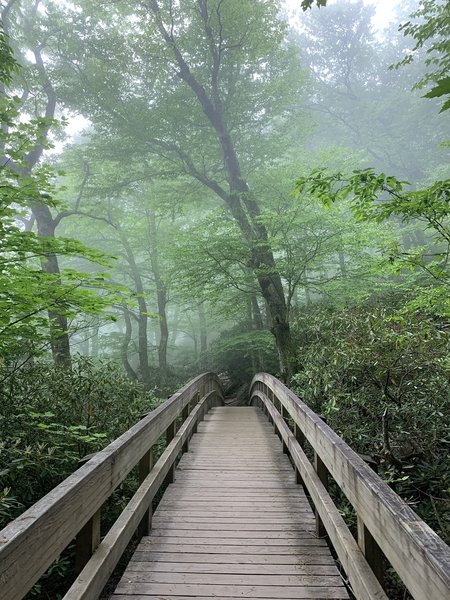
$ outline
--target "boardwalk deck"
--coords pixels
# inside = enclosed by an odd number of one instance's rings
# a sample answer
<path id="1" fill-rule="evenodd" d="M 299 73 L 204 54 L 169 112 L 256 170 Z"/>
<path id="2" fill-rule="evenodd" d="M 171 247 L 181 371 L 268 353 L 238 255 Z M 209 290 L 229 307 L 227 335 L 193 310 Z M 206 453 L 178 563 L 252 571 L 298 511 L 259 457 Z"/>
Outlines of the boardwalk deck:
<path id="1" fill-rule="evenodd" d="M 178 465 L 175 482 L 169 486 L 153 517 L 151 536 L 143 538 L 116 589 L 113 600 L 165 600 L 253 598 L 266 599 L 344 599 L 348 596 L 326 543 L 316 537 L 313 514 L 301 487 L 296 485 L 294 472 L 278 438 L 261 412 L 251 407 L 222 407 L 211 409 L 191 440 L 189 453 L 185 454 Z"/>

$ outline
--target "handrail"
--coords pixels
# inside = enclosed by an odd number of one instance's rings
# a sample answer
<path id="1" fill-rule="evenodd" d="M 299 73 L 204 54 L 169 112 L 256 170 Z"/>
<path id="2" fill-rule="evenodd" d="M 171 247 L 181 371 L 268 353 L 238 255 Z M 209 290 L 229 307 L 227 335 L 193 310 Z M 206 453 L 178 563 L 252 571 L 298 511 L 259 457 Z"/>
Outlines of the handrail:
<path id="1" fill-rule="evenodd" d="M 165 479 L 173 477 L 174 462 L 181 450 L 186 448 L 190 434 L 195 431 L 197 423 L 214 403 L 223 401 L 222 387 L 216 374 L 208 373 L 195 378 L 86 463 L 0 532 L 0 587 L 2 600 L 20 600 L 61 553 L 77 535 L 90 546 L 81 550 L 87 567 L 97 546 L 96 557 L 103 552 L 99 531 L 99 512 L 103 504 L 134 467 L 139 464 L 142 483 L 130 504 L 138 500 L 138 511 L 134 517 L 126 509 L 113 527 L 122 526 L 116 548 L 108 547 L 108 552 L 115 560 L 109 559 L 95 582 L 97 588 L 105 583 L 120 557 L 119 546 L 123 551 L 140 522 L 141 533 L 145 533 L 151 516 L 151 501 Z M 153 470 L 152 467 L 151 448 L 165 432 L 168 446 Z M 96 598 L 92 588 L 73 598 Z M 181 414 L 185 423 L 176 434 L 176 421 Z M 194 402 L 198 404 L 189 416 L 191 406 Z M 85 564 L 79 564 L 80 571 Z"/>
<path id="2" fill-rule="evenodd" d="M 450 550 L 434 531 L 378 476 L 330 427 L 289 389 L 276 378 L 266 373 L 260 373 L 254 377 L 250 390 L 250 401 L 256 403 L 268 413 L 294 463 L 315 505 L 319 529 L 328 535 L 346 572 L 357 600 L 369 600 L 386 597 L 374 578 L 374 574 L 381 576 L 380 552 L 385 555 L 415 600 L 439 600 L 450 597 Z M 337 510 L 326 490 L 328 474 L 332 477 L 354 507 L 358 517 L 358 541 L 360 553 L 355 552 L 354 544 L 348 537 L 348 528 L 341 522 L 336 514 Z M 302 448 L 306 439 L 314 450 L 315 464 L 313 469 Z M 284 419 L 287 415 L 294 421 L 294 433 L 290 430 Z M 369 575 L 367 569 L 369 564 L 372 570 Z"/>

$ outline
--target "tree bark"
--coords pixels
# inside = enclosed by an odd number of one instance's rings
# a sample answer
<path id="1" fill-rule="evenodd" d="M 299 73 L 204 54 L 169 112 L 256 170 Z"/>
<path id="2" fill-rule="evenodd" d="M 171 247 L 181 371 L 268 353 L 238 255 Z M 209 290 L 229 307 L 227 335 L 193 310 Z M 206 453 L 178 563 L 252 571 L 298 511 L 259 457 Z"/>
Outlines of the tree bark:
<path id="1" fill-rule="evenodd" d="M 200 365 L 202 370 L 206 369 L 207 361 L 207 351 L 208 347 L 207 340 L 207 324 L 205 311 L 203 302 L 198 305 L 199 320 L 200 340 Z"/>
<path id="2" fill-rule="evenodd" d="M 255 330 L 264 330 L 264 325 L 263 320 L 257 298 L 254 294 L 251 298 L 252 314 L 252 318 Z"/>
<path id="3" fill-rule="evenodd" d="M 155 282 L 158 308 L 159 326 L 160 332 L 158 350 L 158 354 L 160 381 L 161 386 L 164 386 L 167 382 L 168 369 L 167 368 L 167 354 L 169 333 L 166 309 L 167 303 L 167 292 L 165 283 L 161 275 L 159 260 L 156 219 L 154 211 L 148 211 L 149 234 L 150 244 L 150 256 L 151 266 Z"/>
<path id="4" fill-rule="evenodd" d="M 48 310 L 50 342 L 53 359 L 55 364 L 71 368 L 71 356 L 67 317 L 56 308 Z M 47 205 L 33 205 L 32 211 L 37 223 L 37 230 L 39 237 L 55 238 L 55 227 L 54 220 Z M 50 275 L 55 276 L 55 283 L 57 287 L 61 284 L 60 271 L 57 256 L 53 253 L 48 253 L 45 258 L 41 260 L 41 269 Z"/>
<path id="5" fill-rule="evenodd" d="M 128 376 L 131 380 L 137 380 L 137 375 L 130 363 L 128 357 L 128 353 L 129 345 L 131 341 L 132 337 L 132 324 L 130 316 L 128 309 L 124 305 L 123 310 L 125 326 L 125 332 L 124 337 L 122 341 L 121 348 L 121 359 L 126 372 Z"/>
<path id="6" fill-rule="evenodd" d="M 212 189 L 226 202 L 247 243 L 251 253 L 251 265 L 269 309 L 271 320 L 271 331 L 275 338 L 278 351 L 281 372 L 283 377 L 288 377 L 290 372 L 291 338 L 286 301 L 280 275 L 276 268 L 274 256 L 269 244 L 267 230 L 259 220 L 260 214 L 259 206 L 242 175 L 240 163 L 226 120 L 220 92 L 219 75 L 221 60 L 221 51 L 217 46 L 211 28 L 207 2 L 199 0 L 199 10 L 211 57 L 210 93 L 206 89 L 194 75 L 177 45 L 173 30 L 166 28 L 161 18 L 158 0 L 153 0 L 150 7 L 155 17 L 158 29 L 167 46 L 173 54 L 178 70 L 178 75 L 191 89 L 197 98 L 206 117 L 216 134 L 222 153 L 229 190 L 225 191 L 216 182 L 210 181 L 201 173 L 194 174 L 199 180 Z M 185 155 L 185 160 L 194 168 L 189 157 Z"/>
<path id="7" fill-rule="evenodd" d="M 138 351 L 140 376 L 144 389 L 148 390 L 151 385 L 151 372 L 149 364 L 148 351 L 148 310 L 141 275 L 135 259 L 134 254 L 125 234 L 119 230 L 120 239 L 125 250 L 127 261 L 129 265 L 132 278 L 134 282 L 138 306 Z"/>
<path id="8" fill-rule="evenodd" d="M 339 252 L 338 254 L 339 262 L 340 274 L 343 279 L 347 278 L 347 269 L 345 259 L 343 252 Z"/>

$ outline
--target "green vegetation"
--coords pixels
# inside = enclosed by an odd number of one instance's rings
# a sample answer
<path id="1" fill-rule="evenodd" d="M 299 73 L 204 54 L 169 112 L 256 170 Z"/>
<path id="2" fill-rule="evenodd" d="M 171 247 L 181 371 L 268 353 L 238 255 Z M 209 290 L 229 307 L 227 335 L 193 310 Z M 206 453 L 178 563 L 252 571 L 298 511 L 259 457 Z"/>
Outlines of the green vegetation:
<path id="1" fill-rule="evenodd" d="M 1 3 L 0 59 L 0 522 L 4 526 L 73 471 L 83 456 L 100 449 L 192 376 L 209 369 L 228 375 L 233 393 L 248 384 L 254 371 L 269 371 L 284 379 L 358 451 L 375 457 L 379 472 L 446 541 L 450 541 L 449 255 L 450 251 L 449 92 L 450 2 L 425 0 L 397 3 L 395 20 L 374 31 L 374 4 L 361 1 L 298 1 L 296 14 L 286 17 L 287 8 L 276 0 L 90 1 L 11 0 Z M 63 558 L 33 596 L 57 599 L 68 567 Z M 136 482 L 131 478 L 114 498 L 119 507 Z"/>

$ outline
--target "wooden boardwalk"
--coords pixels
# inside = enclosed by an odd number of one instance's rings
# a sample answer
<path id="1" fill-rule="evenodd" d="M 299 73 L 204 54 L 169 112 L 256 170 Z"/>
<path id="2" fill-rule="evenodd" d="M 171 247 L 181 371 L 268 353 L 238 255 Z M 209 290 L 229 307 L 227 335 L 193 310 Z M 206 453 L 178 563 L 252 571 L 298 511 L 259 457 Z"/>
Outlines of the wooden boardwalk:
<path id="1" fill-rule="evenodd" d="M 261 411 L 252 407 L 218 407 L 208 413 L 190 442 L 190 451 L 183 456 L 176 470 L 176 481 L 168 487 L 154 515 L 151 535 L 142 539 L 113 596 L 113 600 L 166 600 L 254 598 L 265 599 L 346 599 L 348 595 L 325 541 L 316 537 L 314 516 L 301 486 L 297 485 L 293 468 L 271 426 Z"/>

